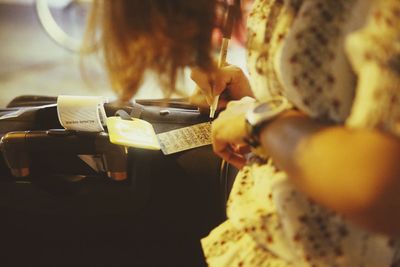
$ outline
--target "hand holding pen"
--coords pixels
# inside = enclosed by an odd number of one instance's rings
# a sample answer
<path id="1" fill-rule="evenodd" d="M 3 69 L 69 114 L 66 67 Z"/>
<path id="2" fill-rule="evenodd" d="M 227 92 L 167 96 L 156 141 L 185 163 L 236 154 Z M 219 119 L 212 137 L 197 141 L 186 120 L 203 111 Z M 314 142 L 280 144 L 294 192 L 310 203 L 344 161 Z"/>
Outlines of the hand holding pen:
<path id="1" fill-rule="evenodd" d="M 190 99 L 191 103 L 199 107 L 202 112 L 209 113 L 211 118 L 213 118 L 217 109 L 225 108 L 227 103 L 232 100 L 238 100 L 246 96 L 254 97 L 247 77 L 243 71 L 238 66 L 226 64 L 226 59 L 229 42 L 229 38 L 231 34 L 233 26 L 233 6 L 230 6 L 226 13 L 224 26 L 222 45 L 220 51 L 217 68 L 212 72 L 207 72 L 199 68 L 192 68 L 191 74 L 191 78 L 197 85 L 195 90 Z"/>
<path id="2" fill-rule="evenodd" d="M 190 102 L 200 108 L 203 113 L 209 114 L 210 108 L 213 101 L 213 94 L 218 95 L 220 94 L 217 111 L 220 109 L 224 109 L 229 101 L 234 100 L 238 100 L 246 96 L 254 97 L 250 87 L 249 81 L 242 69 L 234 65 L 225 65 L 225 66 L 214 71 L 213 73 L 205 72 L 198 68 L 193 68 L 191 74 L 191 78 L 197 85 L 195 91 L 190 98 Z"/>
<path id="3" fill-rule="evenodd" d="M 227 10 L 225 19 L 223 27 L 223 36 L 222 43 L 219 56 L 217 68 L 221 68 L 225 66 L 229 42 L 232 34 L 234 22 L 234 7 L 233 5 L 229 5 Z M 216 110 L 218 106 L 219 96 L 219 94 L 214 95 L 215 92 L 211 92 L 213 98 L 210 107 L 210 118 L 214 118 Z"/>

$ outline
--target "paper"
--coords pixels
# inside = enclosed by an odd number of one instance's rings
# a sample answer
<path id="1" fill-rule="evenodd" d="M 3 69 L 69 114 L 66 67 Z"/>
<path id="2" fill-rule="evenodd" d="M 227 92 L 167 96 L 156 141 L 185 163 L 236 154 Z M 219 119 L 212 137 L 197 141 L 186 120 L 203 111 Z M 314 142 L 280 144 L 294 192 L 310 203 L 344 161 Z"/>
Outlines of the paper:
<path id="1" fill-rule="evenodd" d="M 111 143 L 132 147 L 142 148 L 146 149 L 155 150 L 160 150 L 160 146 L 155 133 L 153 127 L 149 122 L 142 120 L 133 118 L 132 120 L 125 120 L 118 117 L 108 117 L 107 120 L 107 126 Z"/>
<path id="2" fill-rule="evenodd" d="M 174 130 L 156 135 L 152 125 L 146 121 L 138 119 L 124 120 L 119 117 L 109 117 L 107 120 L 107 126 L 109 133 L 111 143 L 132 147 L 155 150 L 161 149 L 164 154 L 167 155 L 206 145 L 211 144 L 211 123 L 208 122 L 195 125 Z"/>
<path id="3" fill-rule="evenodd" d="M 211 122 L 206 122 L 204 123 L 198 124 L 191 126 L 178 129 L 163 133 L 157 135 L 161 148 L 162 152 L 166 155 L 171 154 L 190 149 L 202 146 L 211 144 Z"/>
<path id="4" fill-rule="evenodd" d="M 106 116 L 104 108 L 104 103 L 108 101 L 103 97 L 93 96 L 59 96 L 57 102 L 57 107 L 58 117 L 61 124 L 65 129 L 71 130 L 91 132 L 99 132 L 104 131 L 103 125 L 105 125 Z"/>

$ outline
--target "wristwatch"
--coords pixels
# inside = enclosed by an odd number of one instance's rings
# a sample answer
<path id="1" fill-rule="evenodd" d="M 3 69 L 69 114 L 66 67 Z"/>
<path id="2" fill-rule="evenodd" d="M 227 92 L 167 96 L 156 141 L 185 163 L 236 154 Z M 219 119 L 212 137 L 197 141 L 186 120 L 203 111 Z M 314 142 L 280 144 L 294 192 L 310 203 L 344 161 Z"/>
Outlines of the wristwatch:
<path id="1" fill-rule="evenodd" d="M 263 102 L 259 102 L 254 104 L 253 108 L 248 111 L 245 116 L 246 122 L 247 137 L 244 141 L 252 147 L 257 149 L 260 145 L 260 133 L 262 129 L 265 125 L 284 111 L 291 108 L 293 106 L 283 97 L 275 97 Z"/>

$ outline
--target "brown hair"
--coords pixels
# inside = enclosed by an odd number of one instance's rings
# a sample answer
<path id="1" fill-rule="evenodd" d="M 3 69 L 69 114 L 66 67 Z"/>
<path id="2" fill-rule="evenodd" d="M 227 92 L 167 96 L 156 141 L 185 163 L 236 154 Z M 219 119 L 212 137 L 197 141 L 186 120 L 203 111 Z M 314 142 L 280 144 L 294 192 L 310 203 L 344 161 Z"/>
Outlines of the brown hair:
<path id="1" fill-rule="evenodd" d="M 88 23 L 85 44 L 82 51 L 86 52 L 101 51 L 105 61 L 105 65 L 112 85 L 121 100 L 129 100 L 136 92 L 141 83 L 144 72 L 148 69 L 155 71 L 159 76 L 162 85 L 168 95 L 175 91 L 175 82 L 181 69 L 189 65 L 195 65 L 206 70 L 212 67 L 211 46 L 211 34 L 215 19 L 215 0 L 95 0 L 92 7 L 92 11 Z M 87 48 L 97 40 L 98 44 L 92 49 Z"/>

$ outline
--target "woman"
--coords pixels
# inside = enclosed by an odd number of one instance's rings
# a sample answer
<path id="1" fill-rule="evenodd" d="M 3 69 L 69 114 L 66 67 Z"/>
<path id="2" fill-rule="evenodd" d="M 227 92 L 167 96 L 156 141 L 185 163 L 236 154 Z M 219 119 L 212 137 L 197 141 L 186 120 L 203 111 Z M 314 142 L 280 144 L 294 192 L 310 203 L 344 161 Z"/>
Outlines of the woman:
<path id="1" fill-rule="evenodd" d="M 208 264 L 215 266 L 393 266 L 399 258 L 399 245 L 394 237 L 400 233 L 400 168 L 397 163 L 400 158 L 399 124 L 400 116 L 400 33 L 400 2 L 396 0 L 303 0 L 256 0 L 250 17 L 247 48 L 250 74 L 250 84 L 240 70 L 230 65 L 217 71 L 212 67 L 206 31 L 210 30 L 210 24 L 201 22 L 202 16 L 191 16 L 193 38 L 203 36 L 202 42 L 185 43 L 186 50 L 161 49 L 166 68 L 155 68 L 161 72 L 174 70 L 186 64 L 198 65 L 204 71 L 194 70 L 192 77 L 206 94 L 219 93 L 226 89 L 237 99 L 251 94 L 250 87 L 259 103 L 278 96 L 288 99 L 295 108 L 284 111 L 260 127 L 256 135 L 246 129 L 246 117 L 255 102 L 247 97 L 237 102 L 231 102 L 213 123 L 213 144 L 215 152 L 241 169 L 233 187 L 228 204 L 228 220 L 217 228 L 202 241 Z M 181 40 L 176 41 L 171 27 L 178 24 L 166 24 L 169 15 L 181 12 L 179 7 L 191 5 L 199 12 L 203 12 L 197 4 L 203 4 L 205 14 L 212 14 L 215 2 L 199 1 L 178 2 L 171 8 L 156 7 L 157 16 L 161 16 L 161 32 L 154 28 L 123 30 L 134 25 L 123 24 L 112 38 L 118 40 L 114 48 L 107 46 L 111 39 L 104 38 L 106 60 L 127 63 L 119 65 L 108 64 L 111 73 L 122 70 L 127 66 L 152 66 L 160 64 L 153 56 L 138 63 L 128 45 L 119 45 L 126 39 L 126 44 L 135 39 L 140 46 L 143 37 L 168 37 L 166 43 L 172 47 L 182 44 Z M 268 154 L 270 161 L 264 162 L 246 163 L 246 158 L 241 152 L 248 139 L 259 139 L 264 155 Z M 128 9 L 130 1 L 113 1 L 112 5 L 121 6 L 125 16 L 114 16 L 104 29 L 113 29 L 121 23 L 131 22 L 129 14 L 135 14 L 137 9 Z M 125 62 L 121 55 L 129 56 L 133 62 Z M 126 79 L 114 79 L 120 81 L 129 81 L 130 72 L 126 72 Z M 130 83 L 126 82 L 122 90 L 126 93 Z M 154 47 L 148 47 L 149 53 L 154 53 Z M 143 18 L 144 25 L 150 21 Z M 111 56 L 118 54 L 115 61 Z"/>
<path id="2" fill-rule="evenodd" d="M 264 101 L 276 95 L 285 95 L 297 108 L 282 113 L 262 128 L 259 138 L 264 149 L 275 163 L 244 167 L 236 180 L 228 205 L 229 220 L 213 231 L 209 237 L 202 241 L 210 265 L 279 266 L 389 266 L 396 260 L 397 243 L 392 237 L 400 232 L 399 210 L 400 170 L 397 163 L 400 153 L 397 124 L 400 106 L 397 102 L 400 86 L 400 27 L 400 3 L 396 1 L 285 1 L 262 1 L 256 1 L 249 23 L 248 55 L 252 89 L 259 100 Z M 213 124 L 214 150 L 222 157 L 240 167 L 244 165 L 246 159 L 232 148 L 232 144 L 243 145 L 247 134 L 245 128 L 245 115 L 252 101 L 243 100 L 237 104 L 230 105 Z M 221 80 L 235 80 L 234 75 L 228 79 L 226 72 Z M 381 236 L 371 231 L 384 232 L 389 236 Z M 218 92 L 225 86 L 221 85 L 213 88 Z M 193 78 L 202 77 L 195 72 Z M 218 86 L 222 82 L 213 81 Z"/>

